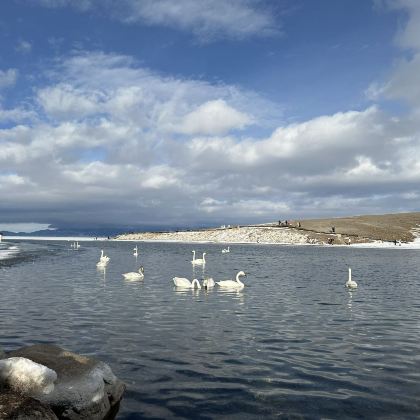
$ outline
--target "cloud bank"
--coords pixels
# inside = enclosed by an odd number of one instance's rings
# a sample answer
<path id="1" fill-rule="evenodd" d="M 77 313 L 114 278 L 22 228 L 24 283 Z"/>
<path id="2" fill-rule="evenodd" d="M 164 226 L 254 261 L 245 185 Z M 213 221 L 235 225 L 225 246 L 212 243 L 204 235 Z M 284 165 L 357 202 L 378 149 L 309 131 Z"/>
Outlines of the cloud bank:
<path id="1" fill-rule="evenodd" d="M 1 221 L 83 225 L 193 225 L 197 224 L 253 222 L 283 218 L 409 210 L 418 208 L 420 201 L 420 118 L 414 107 L 407 115 L 396 117 L 373 105 L 361 110 L 351 110 L 291 124 L 283 123 L 281 114 L 268 135 L 256 137 L 250 127 L 267 129 L 266 120 L 276 106 L 256 94 L 231 85 L 213 84 L 204 81 L 166 77 L 142 67 L 130 57 L 99 52 L 85 52 L 65 57 L 52 64 L 45 75 L 47 83 L 35 89 L 29 109 L 9 109 L 1 111 L 14 117 L 0 131 L 0 194 L 8 200 L 1 200 Z M 2 70 L 4 85 L 14 84 L 13 72 Z M 397 65 L 388 83 L 398 80 L 401 70 Z M 382 87 L 377 95 L 389 95 Z"/>

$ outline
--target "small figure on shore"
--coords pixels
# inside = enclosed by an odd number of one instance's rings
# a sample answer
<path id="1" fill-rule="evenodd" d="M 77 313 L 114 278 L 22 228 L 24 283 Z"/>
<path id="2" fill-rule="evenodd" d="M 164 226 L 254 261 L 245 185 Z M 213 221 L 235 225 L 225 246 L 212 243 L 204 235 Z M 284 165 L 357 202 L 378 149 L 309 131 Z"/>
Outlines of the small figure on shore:
<path id="1" fill-rule="evenodd" d="M 395 238 L 394 241 L 393 240 L 395 247 L 397 244 L 397 240 Z"/>
<path id="2" fill-rule="evenodd" d="M 299 220 L 297 223 L 297 227 L 300 228 L 301 228 L 301 223 Z"/>
<path id="3" fill-rule="evenodd" d="M 335 226 L 332 226 L 331 229 L 331 233 L 335 233 Z"/>

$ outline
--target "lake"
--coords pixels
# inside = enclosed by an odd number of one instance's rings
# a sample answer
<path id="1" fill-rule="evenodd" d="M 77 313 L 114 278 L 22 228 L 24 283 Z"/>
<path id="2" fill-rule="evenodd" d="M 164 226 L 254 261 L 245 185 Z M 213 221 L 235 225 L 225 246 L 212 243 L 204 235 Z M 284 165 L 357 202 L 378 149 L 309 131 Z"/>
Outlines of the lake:
<path id="1" fill-rule="evenodd" d="M 66 241 L 14 241 L 0 244 L 0 346 L 7 351 L 26 345 L 41 343 L 54 343 L 75 352 L 98 358 L 109 364 L 116 375 L 127 384 L 118 419 L 168 418 L 221 419 L 294 418 L 414 418 L 420 415 L 420 250 L 376 249 L 359 249 L 350 247 L 314 246 L 231 245 L 231 253 L 220 253 L 224 245 L 208 244 L 138 243 L 139 257 L 132 256 L 135 243 L 104 241 L 80 242 L 81 248 L 75 252 Z M 171 277 L 202 278 L 209 275 L 216 280 L 233 278 L 240 269 L 247 273 L 243 291 L 201 290 L 175 290 Z M 191 267 L 192 249 L 207 253 L 205 269 Z M 121 273 L 137 270 L 141 264 L 145 269 L 144 281 L 125 281 Z M 105 272 L 95 268 L 102 248 L 111 260 Z M 351 293 L 345 288 L 348 266 L 360 287 Z"/>

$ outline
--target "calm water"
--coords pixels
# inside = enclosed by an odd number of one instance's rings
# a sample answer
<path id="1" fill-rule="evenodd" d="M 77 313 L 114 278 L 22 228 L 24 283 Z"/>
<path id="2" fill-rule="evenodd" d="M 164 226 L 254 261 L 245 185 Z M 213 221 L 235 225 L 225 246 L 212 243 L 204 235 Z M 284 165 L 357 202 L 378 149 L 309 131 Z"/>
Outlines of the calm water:
<path id="1" fill-rule="evenodd" d="M 222 245 L 140 244 L 138 261 L 132 255 L 133 242 L 81 243 L 80 251 L 73 251 L 68 242 L 16 242 L 12 260 L 4 258 L 5 250 L 0 248 L 0 346 L 7 350 L 35 343 L 56 343 L 73 351 L 97 357 L 110 364 L 115 374 L 128 384 L 118 419 L 156 418 L 235 419 L 272 418 L 416 418 L 420 417 L 420 250 L 370 250 L 330 247 L 232 246 L 230 254 L 221 254 Z M 247 271 L 246 286 L 242 292 L 203 291 L 175 291 L 171 280 L 174 275 L 192 277 L 191 257 L 193 248 L 200 252 L 206 251 L 207 266 L 204 274 L 219 280 L 233 277 L 238 270 Z M 137 269 L 139 265 L 145 266 L 145 281 L 127 283 L 120 274 Z M 344 288 L 349 264 L 360 288 L 350 293 Z M 102 247 L 111 260 L 106 272 L 97 271 L 96 264 Z M 202 269 L 196 269 L 195 277 L 203 277 Z"/>

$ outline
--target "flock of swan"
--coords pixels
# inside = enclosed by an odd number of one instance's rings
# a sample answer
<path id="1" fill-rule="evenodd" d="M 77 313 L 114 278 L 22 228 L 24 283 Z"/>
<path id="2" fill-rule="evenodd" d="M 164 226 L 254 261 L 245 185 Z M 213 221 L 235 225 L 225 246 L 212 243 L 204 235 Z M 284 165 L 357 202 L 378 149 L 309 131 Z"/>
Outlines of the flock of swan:
<path id="1" fill-rule="evenodd" d="M 239 271 L 236 275 L 235 280 L 230 279 L 218 281 L 215 282 L 213 278 L 204 278 L 202 286 L 197 278 L 190 281 L 189 279 L 180 277 L 174 277 L 173 280 L 175 287 L 189 289 L 200 289 L 203 287 L 209 289 L 217 286 L 224 289 L 242 290 L 245 285 L 240 279 L 241 277 L 246 276 L 245 271 Z M 139 280 L 144 279 L 144 267 L 140 266 L 138 272 L 131 272 L 123 273 L 122 276 L 127 280 Z M 111 258 L 104 254 L 104 250 L 101 250 L 101 254 L 96 266 L 101 269 L 105 269 Z M 206 253 L 204 251 L 201 258 L 196 258 L 196 253 L 193 249 L 193 258 L 190 263 L 194 266 L 205 266 L 206 262 L 205 257 Z M 133 250 L 134 251 L 133 255 L 137 258 L 139 254 L 137 244 Z M 222 253 L 227 253 L 231 251 L 229 247 L 222 250 Z"/>
<path id="2" fill-rule="evenodd" d="M 202 286 L 197 278 L 190 281 L 189 279 L 181 277 L 173 277 L 173 282 L 176 288 L 193 289 L 200 289 L 203 287 L 209 289 L 217 286 L 224 289 L 242 290 L 246 285 L 239 279 L 247 274 L 243 271 L 239 271 L 236 275 L 235 280 L 230 279 L 218 281 L 215 282 L 213 278 L 204 278 Z M 144 278 L 144 267 L 140 266 L 138 272 L 130 272 L 121 274 L 126 280 L 140 280 Z M 206 252 L 203 251 L 202 258 L 196 258 L 196 251 L 192 250 L 193 258 L 190 263 L 194 266 L 205 266 L 206 262 L 205 258 Z M 101 254 L 99 260 L 96 265 L 99 268 L 104 268 L 108 265 L 110 258 L 104 254 L 104 250 L 101 250 Z M 349 289 L 355 289 L 359 286 L 356 281 L 352 280 L 352 274 L 350 266 L 348 269 L 348 279 L 345 285 Z M 138 254 L 138 248 L 136 244 L 133 255 L 137 258 Z M 222 253 L 226 253 L 230 252 L 230 247 L 222 250 Z M 70 245 L 75 248 L 81 246 L 77 243 Z"/>
<path id="3" fill-rule="evenodd" d="M 125 279 L 130 280 L 139 280 L 144 278 L 144 267 L 140 265 L 138 272 L 133 272 L 123 273 L 122 275 Z M 99 268 L 105 269 L 108 264 L 111 258 L 105 255 L 103 250 L 101 250 L 101 253 L 100 258 L 96 265 Z M 133 255 L 136 257 L 138 256 L 138 249 L 137 245 L 135 246 Z"/>
<path id="4" fill-rule="evenodd" d="M 224 280 L 215 282 L 213 278 L 204 278 L 202 286 L 198 280 L 199 279 L 193 279 L 191 282 L 189 279 L 180 277 L 174 277 L 173 280 L 175 287 L 179 288 L 192 289 L 201 289 L 203 286 L 205 289 L 209 289 L 215 287 L 216 285 L 221 288 L 225 289 L 242 290 L 245 286 L 243 282 L 241 282 L 240 277 L 247 276 L 243 271 L 239 271 L 236 275 L 235 280 Z M 192 250 L 193 258 L 190 263 L 194 266 L 204 266 L 206 262 L 205 258 L 206 252 L 203 251 L 202 258 L 196 258 L 196 251 Z M 230 252 L 230 247 L 223 249 L 221 253 L 226 253 Z"/>

